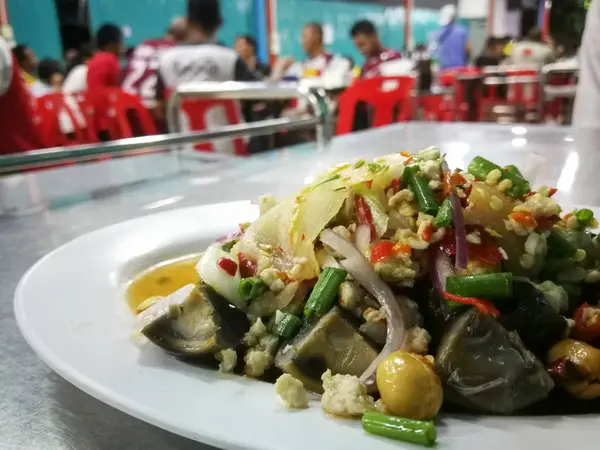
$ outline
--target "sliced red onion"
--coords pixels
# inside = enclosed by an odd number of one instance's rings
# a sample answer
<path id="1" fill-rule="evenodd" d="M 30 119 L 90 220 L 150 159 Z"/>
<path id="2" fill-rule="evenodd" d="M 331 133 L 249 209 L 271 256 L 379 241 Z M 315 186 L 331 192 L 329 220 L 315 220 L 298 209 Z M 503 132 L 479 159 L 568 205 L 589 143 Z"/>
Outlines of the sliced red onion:
<path id="1" fill-rule="evenodd" d="M 369 262 L 352 243 L 333 231 L 327 229 L 322 232 L 320 237 L 321 241 L 346 258 L 339 263 L 350 275 L 378 301 L 386 314 L 387 328 L 386 342 L 381 352 L 359 379 L 365 383 L 372 383 L 374 375 L 379 365 L 388 355 L 402 347 L 406 333 L 405 318 L 402 310 L 389 286 L 378 276 Z"/>
<path id="2" fill-rule="evenodd" d="M 462 205 L 459 198 L 455 192 L 453 192 L 450 197 L 452 205 L 453 215 L 453 221 L 455 233 L 456 245 L 456 269 L 466 269 L 468 264 L 468 246 L 466 236 L 466 231 L 463 211 L 462 209 Z M 445 160 L 442 161 L 442 166 L 443 177 L 446 172 L 450 172 L 449 166 Z"/>
<path id="3" fill-rule="evenodd" d="M 370 254 L 369 253 L 371 242 L 371 231 L 369 226 L 365 225 L 360 225 L 357 229 L 355 237 L 355 242 L 356 246 L 360 252 L 364 255 Z"/>
<path id="4" fill-rule="evenodd" d="M 456 242 L 456 269 L 466 269 L 468 262 L 468 247 L 464 217 L 462 209 L 462 205 L 456 193 L 452 193 L 451 198 L 453 213 L 453 220 Z"/>
<path id="5" fill-rule="evenodd" d="M 432 278 L 437 291 L 441 293 L 445 291 L 446 279 L 449 276 L 454 275 L 454 269 L 450 259 L 444 251 L 436 247 L 432 249 L 433 265 L 431 273 Z"/>

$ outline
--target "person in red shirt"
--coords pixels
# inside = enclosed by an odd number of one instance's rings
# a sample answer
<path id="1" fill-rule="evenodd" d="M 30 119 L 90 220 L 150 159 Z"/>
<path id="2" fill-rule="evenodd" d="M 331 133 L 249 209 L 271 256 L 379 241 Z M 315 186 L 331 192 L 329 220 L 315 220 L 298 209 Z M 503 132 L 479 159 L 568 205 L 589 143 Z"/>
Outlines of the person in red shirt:
<path id="1" fill-rule="evenodd" d="M 186 22 L 184 18 L 180 17 L 173 20 L 167 32 L 163 38 L 147 40 L 135 48 L 131 57 L 128 61 L 124 74 L 122 89 L 127 92 L 141 97 L 146 107 L 150 108 L 154 106 L 156 95 L 157 72 L 159 67 L 158 56 L 161 51 L 174 45 L 180 42 L 185 38 L 186 32 Z"/>
<path id="2" fill-rule="evenodd" d="M 360 20 L 353 25 L 350 33 L 355 45 L 366 59 L 361 71 L 361 78 L 370 78 L 382 75 L 381 70 L 385 64 L 402 58 L 401 52 L 385 48 L 382 44 L 375 25 L 370 20 Z"/>
<path id="3" fill-rule="evenodd" d="M 21 76 L 21 70 L 14 56 L 12 55 L 10 45 L 4 38 L 0 36 L 0 154 L 18 153 L 43 148 L 44 146 L 34 123 L 34 115 L 33 100 Z"/>
<path id="4" fill-rule="evenodd" d="M 88 91 L 92 91 L 98 89 L 114 87 L 120 87 L 121 83 L 121 68 L 119 58 L 122 54 L 124 50 L 123 43 L 123 36 L 121 30 L 117 26 L 110 24 L 104 24 L 98 31 L 96 37 L 96 44 L 99 50 L 88 63 L 87 84 Z"/>

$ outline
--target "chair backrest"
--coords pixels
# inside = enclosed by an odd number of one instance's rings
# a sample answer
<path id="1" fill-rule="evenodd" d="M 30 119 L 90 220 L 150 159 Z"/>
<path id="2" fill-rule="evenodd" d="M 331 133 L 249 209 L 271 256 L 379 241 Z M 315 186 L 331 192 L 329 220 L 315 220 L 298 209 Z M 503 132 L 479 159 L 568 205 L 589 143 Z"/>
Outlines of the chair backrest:
<path id="1" fill-rule="evenodd" d="M 353 131 L 355 118 L 357 110 L 368 108 L 371 116 L 370 127 L 378 127 L 409 120 L 413 117 L 414 107 L 416 79 L 414 75 L 378 77 L 359 80 L 355 83 L 340 96 L 339 103 L 339 113 L 337 129 L 337 135 L 350 133 Z"/>
<path id="2" fill-rule="evenodd" d="M 90 111 L 87 105 L 80 103 L 77 97 L 73 95 L 58 93 L 53 93 L 39 97 L 36 101 L 36 110 L 38 126 L 44 143 L 47 147 L 54 146 L 60 146 L 93 143 L 97 141 L 93 120 L 93 115 L 90 115 Z"/>
<path id="3" fill-rule="evenodd" d="M 472 66 L 468 66 L 468 67 L 449 69 L 444 70 L 438 73 L 439 85 L 446 87 L 453 87 L 457 85 L 457 81 L 460 76 L 464 77 L 472 75 L 477 75 L 481 74 L 481 69 L 477 67 Z"/>
<path id="4" fill-rule="evenodd" d="M 238 101 L 223 99 L 189 99 L 183 101 L 180 113 L 183 131 L 198 131 L 209 130 L 213 128 L 219 128 L 225 125 L 236 125 L 243 122 Z M 200 151 L 233 154 L 240 156 L 248 155 L 247 144 L 245 138 L 240 137 L 229 140 L 223 140 L 214 142 L 202 143 L 194 145 L 195 150 Z"/>
<path id="5" fill-rule="evenodd" d="M 521 67 L 517 66 L 496 67 L 494 71 L 486 72 L 492 76 L 485 78 L 483 84 L 487 87 L 483 93 L 484 100 L 504 100 L 515 103 L 534 103 L 538 102 L 540 87 L 540 78 L 539 71 L 534 68 Z M 500 89 L 507 93 L 502 96 L 497 95 L 499 86 L 508 86 Z"/>
<path id="6" fill-rule="evenodd" d="M 140 98 L 116 88 L 107 88 L 96 91 L 89 91 L 86 95 L 86 100 L 93 108 L 95 115 L 95 120 L 97 131 L 103 135 L 103 140 L 109 139 L 112 140 L 159 134 L 151 113 L 144 105 Z"/>

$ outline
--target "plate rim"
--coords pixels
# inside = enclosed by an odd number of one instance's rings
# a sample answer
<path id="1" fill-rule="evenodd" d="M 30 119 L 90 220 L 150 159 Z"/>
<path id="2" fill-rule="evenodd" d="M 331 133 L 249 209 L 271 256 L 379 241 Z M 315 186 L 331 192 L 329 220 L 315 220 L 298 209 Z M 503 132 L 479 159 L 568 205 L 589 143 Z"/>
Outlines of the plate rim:
<path id="1" fill-rule="evenodd" d="M 178 426 L 175 421 L 165 421 L 152 415 L 143 404 L 127 397 L 85 375 L 63 359 L 58 357 L 29 323 L 24 306 L 24 289 L 29 280 L 39 268 L 58 253 L 70 247 L 114 229 L 129 226 L 136 222 L 143 222 L 149 219 L 176 214 L 188 214 L 194 210 L 204 210 L 213 207 L 233 206 L 237 205 L 259 209 L 250 200 L 206 204 L 158 212 L 137 217 L 96 229 L 76 237 L 44 255 L 31 266 L 20 279 L 14 294 L 13 308 L 18 328 L 24 339 L 39 359 L 64 379 L 93 398 L 132 417 L 157 427 L 192 440 L 223 449 L 242 450 L 242 449 L 273 450 L 272 445 L 262 442 L 242 442 L 235 439 L 226 439 L 218 432 L 213 433 L 210 426 L 199 428 L 196 433 L 184 427 Z M 583 425 L 600 420 L 600 413 L 592 415 L 534 416 L 523 418 L 527 419 L 562 418 L 577 418 Z M 443 416 L 447 419 L 463 419 L 471 417 L 484 418 L 489 416 L 448 414 Z M 494 419 L 506 422 L 523 419 L 521 416 L 513 416 L 501 417 L 495 416 Z M 587 207 L 600 213 L 600 207 L 580 205 L 577 207 Z"/>
<path id="2" fill-rule="evenodd" d="M 19 331 L 21 335 L 39 359 L 65 380 L 93 398 L 134 418 L 188 439 L 222 449 L 245 450 L 249 448 L 232 441 L 227 441 L 219 438 L 217 434 L 212 434 L 209 427 L 200 434 L 193 435 L 185 429 L 174 424 L 162 422 L 146 412 L 144 406 L 137 402 L 130 400 L 111 389 L 105 387 L 75 369 L 56 355 L 44 342 L 34 328 L 29 326 L 21 298 L 26 284 L 32 275 L 48 260 L 65 249 L 113 229 L 132 225 L 132 223 L 145 221 L 149 218 L 155 218 L 179 213 L 184 214 L 193 210 L 203 210 L 211 207 L 234 206 L 251 206 L 258 210 L 258 205 L 253 204 L 249 199 L 241 201 L 223 202 L 193 206 L 148 214 L 123 221 L 93 230 L 76 237 L 54 249 L 36 261 L 22 276 L 15 290 L 13 302 L 13 310 Z M 198 436 L 202 436 L 202 440 L 198 440 Z"/>

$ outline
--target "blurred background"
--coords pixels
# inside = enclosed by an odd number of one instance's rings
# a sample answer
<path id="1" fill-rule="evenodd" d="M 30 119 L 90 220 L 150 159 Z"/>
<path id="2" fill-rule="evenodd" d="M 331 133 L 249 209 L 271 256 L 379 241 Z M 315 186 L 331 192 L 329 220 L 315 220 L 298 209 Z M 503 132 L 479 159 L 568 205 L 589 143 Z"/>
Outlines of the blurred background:
<path id="1" fill-rule="evenodd" d="M 222 5 L 225 22 L 218 39 L 227 45 L 233 45 L 236 36 L 242 34 L 255 35 L 259 44 L 258 53 L 262 59 L 268 54 L 301 57 L 300 32 L 304 23 L 317 21 L 322 23 L 327 31 L 326 43 L 332 52 L 350 55 L 359 62 L 360 54 L 353 46 L 348 30 L 356 20 L 368 18 L 379 26 L 381 38 L 385 45 L 394 48 L 403 48 L 423 42 L 429 42 L 439 26 L 440 8 L 451 2 L 444 0 L 353 0 L 347 1 L 325 0 L 223 0 Z M 127 46 L 134 46 L 155 36 L 167 26 L 169 19 L 185 14 L 185 0 L 133 0 L 126 3 L 115 0 L 34 0 L 35 11 L 30 3 L 19 0 L 1 0 L 0 5 L 13 30 L 17 42 L 27 44 L 41 57 L 60 58 L 66 50 L 78 48 L 82 43 L 92 41 L 93 32 L 103 23 L 111 22 L 123 27 Z M 460 20 L 469 28 L 472 47 L 476 50 L 482 48 L 487 35 L 520 37 L 527 34 L 530 28 L 548 26 L 556 40 L 577 47 L 580 41 L 589 0 L 491 0 L 462 0 L 457 3 Z M 267 12 L 274 24 L 269 44 L 265 28 Z M 409 43 L 405 38 L 407 25 L 411 28 Z M 406 9 L 411 8 L 410 24 L 407 23 Z"/>

